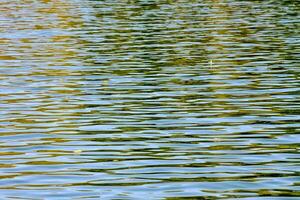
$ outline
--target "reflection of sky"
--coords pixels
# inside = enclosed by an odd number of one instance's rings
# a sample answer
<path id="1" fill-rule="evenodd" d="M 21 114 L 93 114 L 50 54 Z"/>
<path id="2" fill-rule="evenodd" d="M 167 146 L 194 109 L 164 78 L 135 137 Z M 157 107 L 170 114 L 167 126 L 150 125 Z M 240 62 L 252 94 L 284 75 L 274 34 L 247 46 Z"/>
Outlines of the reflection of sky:
<path id="1" fill-rule="evenodd" d="M 208 195 L 200 189 L 211 189 L 210 195 L 228 195 L 244 189 L 253 188 L 252 196 L 262 188 L 297 189 L 294 185 L 292 165 L 298 154 L 293 148 L 299 140 L 296 135 L 299 125 L 297 94 L 299 90 L 297 76 L 293 71 L 297 66 L 295 59 L 282 67 L 279 61 L 286 61 L 284 56 L 296 52 L 296 35 L 284 34 L 290 23 L 274 27 L 277 16 L 260 15 L 264 9 L 252 5 L 259 5 L 259 1 L 242 3 L 234 0 L 225 1 L 204 1 L 203 6 L 199 3 L 176 1 L 161 1 L 164 5 L 151 1 L 129 1 L 51 0 L 37 1 L 29 6 L 12 6 L 20 1 L 7 1 L 8 7 L 0 15 L 0 127 L 1 139 L 0 166 L 2 174 L 15 177 L 0 179 L 0 187 L 23 187 L 30 190 L 0 191 L 0 197 L 18 192 L 17 197 L 24 192 L 40 194 L 41 198 L 47 198 L 51 188 L 62 194 L 73 196 L 96 195 L 101 194 L 122 199 L 120 191 L 129 193 L 128 198 L 154 194 L 157 199 L 167 197 L 169 192 L 179 191 L 175 195 Z M 7 17 L 8 13 L 17 13 L 16 17 Z M 267 172 L 277 173 L 275 178 Z M 270 12 L 277 13 L 276 7 Z M 37 12 L 42 7 L 44 12 Z M 222 192 L 217 189 L 228 189 Z M 111 186 L 119 183 L 124 185 Z M 38 184 L 44 184 L 42 189 Z"/>
<path id="2" fill-rule="evenodd" d="M 8 31 L 0 33 L 0 38 L 11 39 L 24 39 L 22 38 L 31 39 L 36 39 L 40 40 L 42 38 L 50 38 L 54 36 L 61 36 L 68 35 L 71 34 L 66 31 L 67 30 L 57 29 L 52 29 L 34 30 L 31 29 L 27 30 L 18 30 Z"/>

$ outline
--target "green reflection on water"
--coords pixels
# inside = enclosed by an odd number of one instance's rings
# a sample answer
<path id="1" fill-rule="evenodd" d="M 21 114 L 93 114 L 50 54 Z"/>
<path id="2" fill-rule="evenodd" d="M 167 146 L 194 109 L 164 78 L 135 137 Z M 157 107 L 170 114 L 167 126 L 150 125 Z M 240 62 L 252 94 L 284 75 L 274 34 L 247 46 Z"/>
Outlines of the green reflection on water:
<path id="1" fill-rule="evenodd" d="M 33 194 L 38 198 L 60 199 L 63 195 L 68 198 L 107 199 L 137 199 L 144 196 L 155 199 L 208 199 L 276 197 L 299 197 L 299 138 L 299 77 L 298 54 L 299 48 L 297 19 L 299 4 L 289 1 L 174 1 L 76 1 L 44 0 L 35 1 L 1 1 L 0 6 L 0 134 L 1 139 L 0 164 L 0 198 L 29 198 Z"/>

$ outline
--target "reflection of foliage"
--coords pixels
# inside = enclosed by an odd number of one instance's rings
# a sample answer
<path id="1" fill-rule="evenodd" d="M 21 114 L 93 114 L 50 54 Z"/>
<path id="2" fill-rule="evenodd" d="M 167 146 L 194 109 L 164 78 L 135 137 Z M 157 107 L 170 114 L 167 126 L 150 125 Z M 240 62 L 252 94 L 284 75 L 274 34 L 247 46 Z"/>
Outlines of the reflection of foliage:
<path id="1" fill-rule="evenodd" d="M 145 176 L 158 175 L 152 179 L 160 183 L 199 182 L 245 181 L 250 182 L 274 177 L 285 178 L 296 174 L 284 171 L 267 172 L 279 163 L 290 165 L 299 145 L 288 136 L 296 135 L 299 112 L 297 98 L 299 85 L 295 53 L 298 47 L 295 42 L 297 27 L 294 22 L 295 11 L 286 5 L 287 15 L 279 16 L 277 8 L 262 1 L 184 1 L 162 0 L 155 1 L 135 0 L 105 1 L 80 1 L 40 0 L 28 7 L 0 5 L 4 19 L 9 18 L 11 27 L 5 30 L 0 26 L 1 33 L 5 33 L 0 42 L 1 83 L 6 87 L 0 93 L 2 102 L 1 125 L 5 130 L 0 134 L 9 140 L 3 139 L 4 149 L 0 156 L 7 157 L 17 157 L 16 161 L 39 170 L 54 167 L 53 173 L 57 173 L 57 169 L 66 169 L 65 164 L 76 164 L 75 168 L 84 172 L 92 172 L 86 181 L 68 184 L 67 186 L 93 185 L 118 186 L 141 185 L 140 180 L 146 180 Z M 228 197 L 235 192 L 254 193 L 263 196 L 298 195 L 295 191 L 273 190 L 226 191 Z M 18 175 L 2 175 L 3 179 L 12 179 L 19 176 L 45 173 L 41 172 L 24 171 L 15 164 L 2 164 L 0 168 L 16 168 Z M 107 175 L 121 175 L 120 182 L 107 182 Z M 104 180 L 94 183 L 94 173 L 103 172 Z M 131 175 L 137 176 L 138 182 L 125 181 Z M 38 156 L 24 161 L 27 152 Z M 266 167 L 266 171 L 256 172 L 256 166 Z M 137 169 L 142 173 L 130 172 Z M 160 168 L 166 168 L 163 175 Z M 159 172 L 147 173 L 153 169 Z M 262 10 L 259 5 L 266 5 Z"/>

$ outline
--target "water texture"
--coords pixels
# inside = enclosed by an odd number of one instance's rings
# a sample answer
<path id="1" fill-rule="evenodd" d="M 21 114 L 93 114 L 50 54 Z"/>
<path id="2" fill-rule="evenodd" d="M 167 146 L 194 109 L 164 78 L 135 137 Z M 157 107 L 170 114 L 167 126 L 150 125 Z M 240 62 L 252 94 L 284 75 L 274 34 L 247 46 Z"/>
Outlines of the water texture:
<path id="1" fill-rule="evenodd" d="M 300 199 L 300 157 L 299 153 L 300 113 L 300 65 L 300 5 L 298 1 L 274 0 L 270 1 L 206 0 L 159 0 L 155 1 L 137 0 L 0 0 L 0 199 L 150 199 L 164 199 L 168 200 L 191 199 Z"/>

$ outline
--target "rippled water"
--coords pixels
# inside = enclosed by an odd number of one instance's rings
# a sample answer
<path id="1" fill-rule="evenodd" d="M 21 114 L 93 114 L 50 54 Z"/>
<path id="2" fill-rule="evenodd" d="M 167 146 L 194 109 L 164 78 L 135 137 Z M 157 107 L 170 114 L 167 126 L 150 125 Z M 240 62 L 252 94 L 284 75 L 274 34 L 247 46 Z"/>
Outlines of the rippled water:
<path id="1" fill-rule="evenodd" d="M 190 1 L 160 0 L 155 1 L 137 0 L 103 1 L 85 0 L 1 0 L 0 5 L 0 199 L 231 199 L 274 199 L 296 199 L 300 196 L 299 137 L 300 123 L 299 96 L 300 92 L 299 67 L 300 53 L 299 20 L 300 6 L 298 1 L 259 1 L 217 0 Z"/>

